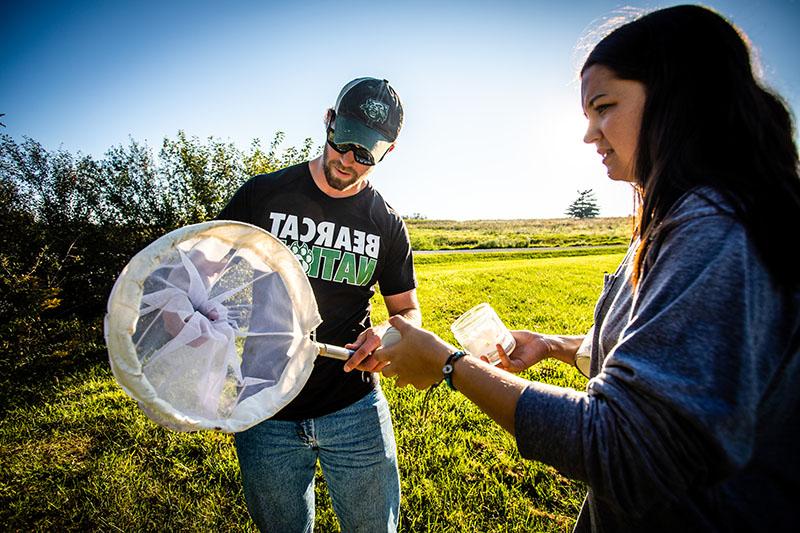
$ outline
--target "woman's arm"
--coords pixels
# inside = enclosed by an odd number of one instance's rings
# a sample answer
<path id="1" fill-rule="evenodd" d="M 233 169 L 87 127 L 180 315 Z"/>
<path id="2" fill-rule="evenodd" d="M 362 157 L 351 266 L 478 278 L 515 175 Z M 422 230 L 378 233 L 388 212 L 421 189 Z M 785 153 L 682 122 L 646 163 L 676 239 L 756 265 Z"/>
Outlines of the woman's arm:
<path id="1" fill-rule="evenodd" d="M 401 387 L 410 384 L 419 389 L 423 389 L 443 379 L 443 369 L 448 358 L 457 349 L 432 333 L 416 327 L 403 317 L 395 316 L 389 321 L 401 333 L 402 339 L 396 344 L 375 352 L 376 359 L 390 363 L 382 370 L 386 377 L 397 376 L 397 386 Z M 452 384 L 505 429 L 513 434 L 517 401 L 530 382 L 474 357 L 462 357 L 453 364 Z M 521 365 L 526 364 L 525 368 L 547 357 L 549 348 L 568 351 L 574 342 L 565 338 L 554 337 L 545 343 L 544 337 L 528 332 L 515 331 L 513 336 L 521 343 L 514 352 L 515 359 L 510 359 L 501 350 L 501 358 L 509 365 Z M 564 354 L 559 350 L 558 355 Z"/>

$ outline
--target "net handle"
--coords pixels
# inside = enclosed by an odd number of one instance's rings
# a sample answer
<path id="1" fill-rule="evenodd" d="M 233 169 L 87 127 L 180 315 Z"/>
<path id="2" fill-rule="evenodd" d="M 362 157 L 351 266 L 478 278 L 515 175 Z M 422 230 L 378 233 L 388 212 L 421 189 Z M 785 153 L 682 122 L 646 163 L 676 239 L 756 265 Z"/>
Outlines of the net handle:
<path id="1" fill-rule="evenodd" d="M 334 345 L 322 343 L 315 343 L 318 350 L 318 355 L 345 361 L 351 357 L 355 351 Z M 381 340 L 383 347 L 388 347 L 399 341 L 401 337 L 398 331 L 392 325 L 383 333 Z"/>
<path id="2" fill-rule="evenodd" d="M 349 350 L 345 348 L 333 345 L 322 343 L 315 343 L 317 347 L 320 356 L 322 356 L 347 361 L 354 352 L 353 350 Z"/>

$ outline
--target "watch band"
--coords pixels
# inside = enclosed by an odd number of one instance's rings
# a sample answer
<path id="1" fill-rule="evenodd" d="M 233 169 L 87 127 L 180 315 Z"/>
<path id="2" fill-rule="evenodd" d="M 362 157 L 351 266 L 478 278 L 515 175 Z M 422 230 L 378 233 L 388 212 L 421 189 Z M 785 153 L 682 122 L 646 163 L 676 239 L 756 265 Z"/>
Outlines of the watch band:
<path id="1" fill-rule="evenodd" d="M 459 351 L 453 352 L 448 358 L 442 370 L 443 375 L 446 382 L 450 389 L 457 390 L 452 382 L 452 375 L 454 368 L 454 363 L 459 359 L 467 355 L 467 352 L 460 350 Z"/>

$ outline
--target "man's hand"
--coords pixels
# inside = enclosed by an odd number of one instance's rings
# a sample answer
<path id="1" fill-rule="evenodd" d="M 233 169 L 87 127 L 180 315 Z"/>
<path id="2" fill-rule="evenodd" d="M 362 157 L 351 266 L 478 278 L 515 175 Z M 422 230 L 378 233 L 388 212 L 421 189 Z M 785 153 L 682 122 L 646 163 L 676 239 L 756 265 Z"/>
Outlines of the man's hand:
<path id="1" fill-rule="evenodd" d="M 377 361 L 372 354 L 377 348 L 381 347 L 381 337 L 386 330 L 386 326 L 378 326 L 369 328 L 361 333 L 358 337 L 355 342 L 345 345 L 345 348 L 356 351 L 345 364 L 344 367 L 345 372 L 349 372 L 354 369 L 362 371 L 373 372 L 380 372 L 387 363 Z"/>
<path id="2" fill-rule="evenodd" d="M 165 330 L 174 338 L 178 336 L 186 325 L 187 320 L 183 320 L 178 313 L 167 311 L 163 311 L 161 314 Z M 198 347 L 205 343 L 208 340 L 204 335 L 189 342 L 187 346 L 194 347 Z M 215 321 L 218 317 L 218 314 L 215 310 L 210 311 L 208 318 Z"/>

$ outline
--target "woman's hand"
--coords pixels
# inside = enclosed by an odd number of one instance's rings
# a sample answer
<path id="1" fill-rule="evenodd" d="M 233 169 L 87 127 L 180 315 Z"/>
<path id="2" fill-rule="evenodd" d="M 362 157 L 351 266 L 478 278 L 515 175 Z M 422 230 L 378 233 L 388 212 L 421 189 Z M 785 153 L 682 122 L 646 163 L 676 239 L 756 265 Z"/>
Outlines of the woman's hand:
<path id="1" fill-rule="evenodd" d="M 381 372 L 388 377 L 397 376 L 396 384 L 399 388 L 409 384 L 421 390 L 443 379 L 442 369 L 448 358 L 456 349 L 431 332 L 418 328 L 399 316 L 394 316 L 389 321 L 401 333 L 401 340 L 391 346 L 374 351 L 376 359 L 390 363 Z M 519 397 L 531 382 L 480 361 L 477 357 L 462 357 L 453 366 L 451 377 L 454 387 L 513 435 L 515 428 L 515 411 Z M 536 334 L 528 332 L 512 332 L 520 335 L 522 347 L 520 351 L 525 357 L 516 356 L 520 366 L 543 359 L 548 352 L 543 349 L 543 344 L 535 340 Z"/>
<path id="2" fill-rule="evenodd" d="M 442 369 L 447 359 L 456 349 L 431 332 L 417 327 L 400 315 L 396 315 L 389 319 L 390 324 L 396 328 L 401 335 L 401 339 L 395 344 L 375 351 L 373 355 L 379 361 L 388 363 L 382 370 L 382 374 L 387 377 L 396 377 L 396 386 L 403 387 L 410 384 L 421 390 L 442 380 Z"/>
<path id="3" fill-rule="evenodd" d="M 551 340 L 545 335 L 523 330 L 515 330 L 510 331 L 516 342 L 516 346 L 510 355 L 506 354 L 501 345 L 497 345 L 500 362 L 497 366 L 502 369 L 514 373 L 519 373 L 547 358 L 551 355 L 553 348 Z"/>

